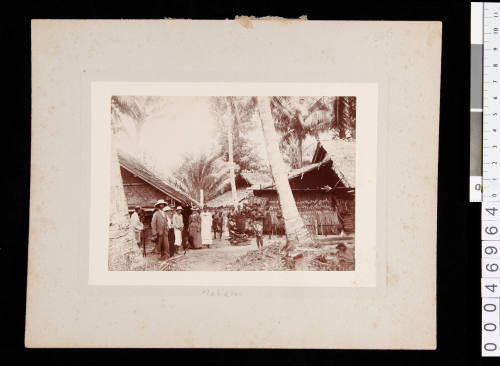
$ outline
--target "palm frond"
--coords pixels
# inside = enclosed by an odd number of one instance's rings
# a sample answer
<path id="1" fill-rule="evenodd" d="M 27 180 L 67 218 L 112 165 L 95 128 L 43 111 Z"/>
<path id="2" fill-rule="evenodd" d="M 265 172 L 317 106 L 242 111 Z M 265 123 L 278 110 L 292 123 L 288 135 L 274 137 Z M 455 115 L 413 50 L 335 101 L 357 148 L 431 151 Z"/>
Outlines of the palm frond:
<path id="1" fill-rule="evenodd" d="M 184 190 L 194 197 L 198 199 L 200 198 L 200 190 L 203 189 L 205 200 L 209 200 L 219 194 L 221 187 L 228 180 L 228 173 L 219 174 L 221 156 L 217 154 L 210 156 L 203 154 L 196 157 L 185 157 L 181 166 L 173 172 L 175 177 L 182 185 Z"/>

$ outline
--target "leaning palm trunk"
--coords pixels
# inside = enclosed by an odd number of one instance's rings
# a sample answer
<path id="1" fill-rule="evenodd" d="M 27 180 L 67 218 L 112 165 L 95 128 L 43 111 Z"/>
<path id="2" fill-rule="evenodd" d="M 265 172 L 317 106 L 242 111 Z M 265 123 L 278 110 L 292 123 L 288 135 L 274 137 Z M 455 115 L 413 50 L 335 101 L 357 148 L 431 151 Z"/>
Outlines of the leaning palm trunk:
<path id="1" fill-rule="evenodd" d="M 271 113 L 269 97 L 257 97 L 258 101 L 258 107 L 268 155 L 269 163 L 270 161 L 272 175 L 275 183 L 284 220 L 287 240 L 287 249 L 292 250 L 295 245 L 312 245 L 314 242 L 313 238 L 305 226 L 303 221 L 299 213 L 289 184 L 286 166 L 283 161 L 279 148 L 279 138 L 275 129 Z"/>
<path id="2" fill-rule="evenodd" d="M 116 152 L 113 142 L 111 142 L 112 147 L 111 152 L 110 196 L 109 229 L 109 241 L 108 264 L 109 270 L 115 271 L 142 270 L 144 265 L 139 248 L 137 246 L 130 228 L 130 219 L 119 166 Z"/>
<path id="3" fill-rule="evenodd" d="M 232 118 L 229 118 L 227 125 L 228 146 L 228 150 L 230 169 L 230 181 L 232 194 L 232 198 L 234 209 L 237 210 L 238 208 L 238 201 L 236 188 L 235 181 L 234 160 L 233 151 L 233 123 Z M 233 106 L 236 114 L 237 112 L 232 100 L 230 99 L 231 104 L 229 109 L 230 111 Z"/>

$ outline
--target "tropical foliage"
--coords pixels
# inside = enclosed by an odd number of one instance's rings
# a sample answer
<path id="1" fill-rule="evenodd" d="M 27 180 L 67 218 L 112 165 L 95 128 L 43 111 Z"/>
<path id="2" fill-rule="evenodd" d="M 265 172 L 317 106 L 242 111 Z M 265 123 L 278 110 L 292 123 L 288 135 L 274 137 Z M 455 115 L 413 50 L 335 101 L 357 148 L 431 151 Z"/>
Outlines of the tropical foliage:
<path id="1" fill-rule="evenodd" d="M 355 138 L 356 104 L 356 97 L 305 97 L 277 96 L 271 98 L 271 109 L 276 128 L 281 134 L 280 148 L 292 168 L 298 168 L 302 167 L 303 161 L 303 143 L 307 136 L 313 136 L 317 138 L 322 131 L 332 131 L 332 138 L 351 139 Z"/>
<path id="2" fill-rule="evenodd" d="M 287 240 L 285 248 L 292 251 L 296 245 L 312 245 L 314 242 L 301 217 L 298 211 L 294 197 L 290 186 L 286 167 L 279 149 L 279 137 L 276 130 L 270 106 L 271 102 L 269 97 L 257 97 L 258 101 L 258 105 L 259 115 L 264 136 L 273 179 L 278 193 L 281 210 L 284 220 Z"/>
<path id="3" fill-rule="evenodd" d="M 233 150 L 233 159 L 236 170 L 257 170 L 261 168 L 262 164 L 246 134 L 247 130 L 254 128 L 253 119 L 256 111 L 255 104 L 255 98 L 239 97 L 211 97 L 212 112 L 220 124 L 219 132 L 217 140 L 221 155 L 225 162 L 230 162 L 228 138 L 229 128 L 232 132 Z"/>
<path id="4" fill-rule="evenodd" d="M 220 166 L 220 155 L 210 156 L 203 154 L 197 156 L 186 156 L 178 169 L 174 173 L 175 178 L 180 188 L 196 200 L 200 201 L 200 190 L 204 190 L 204 202 L 208 201 L 220 194 L 221 188 L 227 182 L 228 176 L 227 172 L 221 171 Z"/>
<path id="5" fill-rule="evenodd" d="M 111 117 L 113 133 L 123 132 L 129 135 L 134 134 L 136 138 L 136 144 L 140 146 L 141 140 L 141 132 L 146 120 L 166 106 L 166 102 L 164 98 L 156 96 L 111 96 Z M 133 120 L 135 127 L 134 131 L 127 130 L 121 122 L 121 115 L 126 115 Z"/>

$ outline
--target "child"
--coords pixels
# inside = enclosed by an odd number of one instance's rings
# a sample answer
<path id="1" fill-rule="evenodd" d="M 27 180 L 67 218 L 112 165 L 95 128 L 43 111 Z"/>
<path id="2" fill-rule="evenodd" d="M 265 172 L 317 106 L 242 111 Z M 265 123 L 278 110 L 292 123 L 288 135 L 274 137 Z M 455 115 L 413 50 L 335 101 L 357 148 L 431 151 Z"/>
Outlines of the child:
<path id="1" fill-rule="evenodd" d="M 262 221 L 258 220 L 255 220 L 253 223 L 253 227 L 256 238 L 256 241 L 258 249 L 263 247 L 263 228 Z"/>
<path id="2" fill-rule="evenodd" d="M 253 225 L 253 230 L 255 234 L 256 238 L 257 247 L 262 249 L 263 245 L 263 222 L 264 216 L 260 210 L 256 207 L 252 213 Z"/>

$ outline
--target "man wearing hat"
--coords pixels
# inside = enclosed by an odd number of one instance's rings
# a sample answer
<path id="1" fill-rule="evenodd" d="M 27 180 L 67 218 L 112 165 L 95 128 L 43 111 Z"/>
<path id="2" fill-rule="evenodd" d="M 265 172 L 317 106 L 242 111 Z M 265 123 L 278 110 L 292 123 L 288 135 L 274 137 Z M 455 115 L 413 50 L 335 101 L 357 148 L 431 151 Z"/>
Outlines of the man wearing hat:
<path id="1" fill-rule="evenodd" d="M 152 235 L 152 241 L 156 243 L 154 251 L 155 254 L 160 254 L 160 258 L 164 258 L 165 252 L 169 245 L 167 236 L 168 232 L 166 215 L 163 211 L 163 208 L 168 205 L 163 199 L 158 200 L 154 206 L 156 210 L 153 215 L 151 223 Z"/>
<path id="2" fill-rule="evenodd" d="M 141 247 L 141 233 L 144 228 L 143 224 L 140 219 L 139 214 L 141 210 L 141 206 L 137 206 L 136 205 L 135 210 L 131 216 L 131 226 L 134 232 L 135 239 L 138 246 Z"/>
<path id="3" fill-rule="evenodd" d="M 178 206 L 176 210 L 176 212 L 173 216 L 173 224 L 175 240 L 174 245 L 175 243 L 175 252 L 178 252 L 181 246 L 182 242 L 182 231 L 184 227 L 184 222 L 183 217 L 181 213 L 182 211 L 182 207 Z"/>

